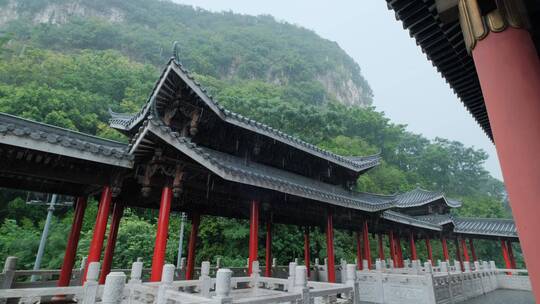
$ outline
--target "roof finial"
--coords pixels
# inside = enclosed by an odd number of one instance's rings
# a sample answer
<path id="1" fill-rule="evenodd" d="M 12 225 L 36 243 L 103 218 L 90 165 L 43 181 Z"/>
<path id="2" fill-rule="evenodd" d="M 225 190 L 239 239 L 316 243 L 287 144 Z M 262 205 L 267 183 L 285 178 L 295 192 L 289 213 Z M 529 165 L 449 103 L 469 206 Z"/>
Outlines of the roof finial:
<path id="1" fill-rule="evenodd" d="M 173 44 L 173 56 L 174 60 L 178 63 L 180 63 L 179 54 L 179 43 L 178 41 L 174 41 Z"/>

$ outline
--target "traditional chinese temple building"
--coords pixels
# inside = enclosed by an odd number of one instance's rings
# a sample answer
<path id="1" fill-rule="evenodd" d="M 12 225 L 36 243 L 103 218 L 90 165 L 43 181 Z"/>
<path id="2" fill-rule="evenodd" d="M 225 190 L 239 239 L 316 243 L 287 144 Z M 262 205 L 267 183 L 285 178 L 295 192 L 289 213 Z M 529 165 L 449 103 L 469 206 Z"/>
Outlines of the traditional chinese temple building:
<path id="1" fill-rule="evenodd" d="M 395 14 L 426 55 L 488 136 L 495 144 L 526 261 L 536 299 L 540 299 L 540 236 L 540 223 L 537 219 L 539 209 L 537 199 L 540 192 L 540 164 L 537 160 L 539 145 L 535 139 L 540 137 L 540 64 L 538 51 L 540 44 L 540 2 L 533 0 L 386 0 L 388 6 Z"/>
<path id="2" fill-rule="evenodd" d="M 461 261 L 477 260 L 472 239 L 489 239 L 500 242 L 508 269 L 516 266 L 511 244 L 518 241 L 513 220 L 460 218 L 450 215 L 450 210 L 461 206 L 460 202 L 447 198 L 441 193 L 419 189 L 393 195 L 384 195 L 360 192 L 354 189 L 357 178 L 379 164 L 380 156 L 342 156 L 323 150 L 280 131 L 225 109 L 204 90 L 176 60 L 171 59 L 166 65 L 146 103 L 139 112 L 131 115 L 111 113 L 110 125 L 128 137 L 129 145 L 0 113 L 0 186 L 39 192 L 65 194 L 77 197 L 74 219 L 58 285 L 67 286 L 70 280 L 87 197 L 99 195 L 99 206 L 88 256 L 88 263 L 102 261 L 101 283 L 110 271 L 118 229 L 124 207 L 134 207 L 160 209 L 152 265 L 151 281 L 160 281 L 164 262 L 170 211 L 183 211 L 188 213 L 193 224 L 189 240 L 186 279 L 192 279 L 196 254 L 195 247 L 201 215 L 250 219 L 249 268 L 258 257 L 259 225 L 265 225 L 266 262 L 265 276 L 271 276 L 272 238 L 272 223 L 280 223 L 299 226 L 305 229 L 305 259 L 306 267 L 310 264 L 309 227 L 321 227 L 327 232 L 328 282 L 336 282 L 335 271 L 333 230 L 340 229 L 357 232 L 358 267 L 372 268 L 373 260 L 390 258 L 397 267 L 403 267 L 404 256 L 417 260 L 416 240 L 424 240 L 430 260 L 439 259 L 450 260 L 447 241 L 456 242 L 457 254 L 455 258 Z M 441 240 L 443 256 L 433 257 L 430 242 L 434 239 Z M 112 218 L 105 254 L 101 257 L 109 214 Z M 370 234 L 378 239 L 378 248 L 370 248 Z M 403 253 L 402 241 L 408 243 L 409 253 Z M 385 246 L 389 246 L 391 257 L 385 257 Z"/>

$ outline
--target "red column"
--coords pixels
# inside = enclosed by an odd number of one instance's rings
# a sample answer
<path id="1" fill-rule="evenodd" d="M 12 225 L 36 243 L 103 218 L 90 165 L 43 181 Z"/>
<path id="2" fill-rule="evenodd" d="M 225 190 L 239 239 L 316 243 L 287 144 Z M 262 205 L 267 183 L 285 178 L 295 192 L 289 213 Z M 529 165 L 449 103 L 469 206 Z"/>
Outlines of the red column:
<path id="1" fill-rule="evenodd" d="M 464 271 L 464 268 L 462 256 L 460 250 L 460 248 L 458 238 L 456 238 L 455 241 L 456 254 L 456 258 L 457 258 L 460 264 L 461 271 Z"/>
<path id="2" fill-rule="evenodd" d="M 415 243 L 414 234 L 413 232 L 410 232 L 410 248 L 411 260 L 417 260 L 417 254 L 416 247 Z"/>
<path id="3" fill-rule="evenodd" d="M 360 270 L 364 269 L 363 268 L 362 241 L 362 236 L 360 232 L 356 232 L 356 238 L 357 256 L 357 268 Z"/>
<path id="4" fill-rule="evenodd" d="M 196 251 L 196 247 L 200 222 L 200 214 L 197 212 L 193 212 L 191 215 L 191 222 L 192 224 L 188 246 L 188 251 L 185 280 L 189 280 L 193 279 L 194 270 L 195 264 Z"/>
<path id="5" fill-rule="evenodd" d="M 102 246 L 103 248 L 103 242 L 106 230 L 111 201 L 111 190 L 109 186 L 104 186 L 102 192 L 99 205 L 95 223 L 94 228 L 93 236 L 90 245 L 86 266 L 87 266 L 92 262 L 98 262 L 100 261 Z M 85 283 L 88 267 L 84 267 L 85 269 L 82 282 Z"/>
<path id="6" fill-rule="evenodd" d="M 464 261 L 470 262 L 469 254 L 468 253 L 468 249 L 466 245 L 466 240 L 463 238 L 460 239 L 461 247 L 461 248 L 463 252 Z"/>
<path id="7" fill-rule="evenodd" d="M 378 236 L 379 258 L 381 261 L 385 260 L 385 256 L 383 244 L 383 234 L 379 233 Z"/>
<path id="8" fill-rule="evenodd" d="M 516 269 L 517 268 L 514 254 L 513 253 L 512 243 L 509 239 L 507 242 L 507 248 L 510 261 L 511 267 L 512 269 Z"/>
<path id="9" fill-rule="evenodd" d="M 447 243 L 446 238 L 442 237 L 441 240 L 442 247 L 443 253 L 443 257 L 445 261 L 449 261 L 449 254 L 448 247 Z"/>
<path id="10" fill-rule="evenodd" d="M 257 260 L 258 256 L 258 231 L 259 211 L 259 207 L 260 203 L 256 200 L 252 200 L 250 206 L 250 227 L 249 250 L 249 257 L 248 274 L 250 275 L 252 272 L 252 266 L 253 262 Z"/>
<path id="11" fill-rule="evenodd" d="M 99 284 L 104 284 L 106 276 L 109 274 L 112 266 L 112 262 L 120 221 L 123 214 L 124 206 L 118 203 L 114 203 L 112 216 L 111 223 L 109 229 L 109 234 L 106 247 L 100 274 L 99 280 Z"/>
<path id="12" fill-rule="evenodd" d="M 304 236 L 304 259 L 305 265 L 307 269 L 307 273 L 308 279 L 310 276 L 310 239 L 309 232 L 310 234 L 309 227 L 307 226 L 305 227 Z"/>
<path id="13" fill-rule="evenodd" d="M 505 264 L 506 269 L 510 269 L 512 268 L 511 263 L 507 246 L 505 241 L 503 240 L 501 240 L 501 246 L 503 257 Z"/>
<path id="14" fill-rule="evenodd" d="M 476 254 L 474 245 L 473 240 L 472 238 L 469 238 L 469 245 L 473 262 L 476 261 L 477 261 L 477 256 Z"/>
<path id="15" fill-rule="evenodd" d="M 482 90 L 506 187 L 530 278 L 533 290 L 538 301 L 540 297 L 540 233 L 540 222 L 538 218 L 540 207 L 538 200 L 540 193 L 540 162 L 536 161 L 540 150 L 540 98 L 540 62 L 537 51 L 529 33 L 525 30 L 509 27 L 501 33 L 490 33 L 478 43 L 473 51 L 475 65 Z"/>
<path id="16" fill-rule="evenodd" d="M 363 238 L 364 252 L 364 256 L 367 261 L 367 265 L 368 269 L 372 269 L 371 260 L 371 253 L 369 237 L 368 224 L 367 220 L 365 220 L 363 226 Z"/>
<path id="17" fill-rule="evenodd" d="M 168 234 L 169 218 L 171 205 L 172 195 L 172 191 L 170 186 L 164 186 L 162 190 L 160 206 L 157 227 L 156 237 L 152 262 L 151 276 L 150 281 L 154 282 L 161 281 L 162 270 L 164 263 L 165 259 L 166 249 Z"/>
<path id="18" fill-rule="evenodd" d="M 394 264 L 394 267 L 398 267 L 398 262 L 396 248 L 395 239 L 393 231 L 390 230 L 388 234 L 389 234 L 389 240 L 390 254 Z"/>
<path id="19" fill-rule="evenodd" d="M 80 236 L 80 233 L 83 221 L 85 209 L 86 209 L 87 201 L 86 197 L 78 197 L 77 200 L 73 217 L 73 220 L 70 233 L 68 239 L 66 249 L 59 279 L 57 285 L 58 287 L 62 287 L 69 286 L 70 282 L 79 240 Z"/>
<path id="20" fill-rule="evenodd" d="M 335 272 L 334 247 L 333 240 L 333 219 L 330 210 L 327 215 L 326 239 L 327 243 L 327 264 L 328 278 L 328 282 L 332 283 L 336 283 Z"/>
<path id="21" fill-rule="evenodd" d="M 272 273 L 272 224 L 270 218 L 266 223 L 266 255 L 265 276 L 267 277 L 271 277 Z"/>
<path id="22" fill-rule="evenodd" d="M 404 262 L 402 249 L 401 242 L 399 235 L 396 238 L 396 250 L 399 268 L 403 268 L 404 266 Z"/>
<path id="23" fill-rule="evenodd" d="M 428 258 L 431 262 L 433 265 L 433 258 L 432 249 L 429 236 L 428 238 L 427 236 L 425 240 L 427 253 L 428 254 Z"/>

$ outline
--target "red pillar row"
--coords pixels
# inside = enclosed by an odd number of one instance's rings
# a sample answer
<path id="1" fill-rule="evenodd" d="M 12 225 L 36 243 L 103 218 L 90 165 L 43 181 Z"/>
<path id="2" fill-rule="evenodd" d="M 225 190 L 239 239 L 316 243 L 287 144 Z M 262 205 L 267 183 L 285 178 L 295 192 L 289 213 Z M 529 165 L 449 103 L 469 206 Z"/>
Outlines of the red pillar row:
<path id="1" fill-rule="evenodd" d="M 158 219 L 155 243 L 153 256 L 152 260 L 152 264 L 151 275 L 150 281 L 154 282 L 161 281 L 162 270 L 164 263 L 165 259 L 166 249 L 168 234 L 169 218 L 171 205 L 172 195 L 172 191 L 170 186 L 164 186 L 162 190 Z"/>
<path id="2" fill-rule="evenodd" d="M 466 240 L 463 238 L 460 239 L 461 248 L 463 252 L 464 261 L 469 262 L 470 262 L 469 254 L 468 253 L 468 249 L 466 244 Z"/>
<path id="3" fill-rule="evenodd" d="M 107 244 L 104 256 L 99 279 L 99 284 L 104 284 L 106 277 L 110 272 L 112 265 L 112 263 L 117 236 L 121 218 L 123 214 L 124 208 L 123 204 L 115 203 L 114 204 L 111 222 L 109 229 L 109 235 L 107 240 Z"/>
<path id="4" fill-rule="evenodd" d="M 362 236 L 360 232 L 356 232 L 356 238 L 357 256 L 357 268 L 360 270 L 364 269 L 363 268 L 363 263 L 362 244 Z"/>
<path id="5" fill-rule="evenodd" d="M 268 219 L 266 223 L 266 255 L 265 276 L 267 277 L 271 277 L 272 273 L 272 224 L 271 219 Z"/>
<path id="6" fill-rule="evenodd" d="M 194 270 L 195 264 L 196 251 L 196 247 L 200 222 L 200 214 L 197 212 L 193 212 L 191 215 L 191 222 L 192 224 L 188 246 L 188 251 L 187 260 L 185 280 L 189 280 L 193 279 Z"/>
<path id="7" fill-rule="evenodd" d="M 383 234 L 379 233 L 378 236 L 378 242 L 379 258 L 381 261 L 385 260 L 385 256 L 383 244 Z"/>
<path id="8" fill-rule="evenodd" d="M 330 210 L 327 215 L 326 239 L 327 243 L 327 264 L 328 278 L 328 282 L 332 283 L 336 283 L 335 272 L 334 247 L 333 240 L 333 219 Z"/>
<path id="9" fill-rule="evenodd" d="M 456 255 L 456 259 L 457 258 L 460 264 L 461 271 L 464 271 L 464 268 L 462 256 L 460 250 L 460 245 L 457 237 L 455 240 Z"/>
<path id="10" fill-rule="evenodd" d="M 368 269 L 372 269 L 371 258 L 371 253 L 369 237 L 368 223 L 367 220 L 364 220 L 363 229 L 363 238 L 364 252 L 364 256 L 367 261 L 367 265 Z"/>
<path id="11" fill-rule="evenodd" d="M 394 233 L 391 229 L 388 233 L 389 237 L 389 241 L 390 253 L 392 261 L 393 261 L 394 267 L 398 267 L 398 262 L 396 248 Z"/>
<path id="12" fill-rule="evenodd" d="M 442 237 L 441 240 L 442 247 L 443 253 L 443 257 L 445 261 L 449 261 L 449 252 L 446 238 Z"/>
<path id="13" fill-rule="evenodd" d="M 404 266 L 404 262 L 402 249 L 401 242 L 399 235 L 396 237 L 396 241 L 395 243 L 397 248 L 396 249 L 397 256 L 398 262 L 398 266 L 399 268 L 403 268 Z"/>
<path id="14" fill-rule="evenodd" d="M 86 277 L 88 269 L 88 265 L 92 262 L 99 262 L 100 260 L 102 247 L 107 226 L 108 216 L 110 208 L 111 200 L 112 195 L 110 186 L 107 185 L 103 187 L 95 223 L 93 235 L 89 250 L 87 261 L 82 280 L 83 284 L 86 280 Z"/>
<path id="15" fill-rule="evenodd" d="M 472 238 L 469 238 L 469 245 L 471 253 L 471 254 L 473 261 L 478 261 L 474 245 L 473 240 Z"/>
<path id="16" fill-rule="evenodd" d="M 501 240 L 501 248 L 503 257 L 505 264 L 506 269 L 511 269 L 512 267 L 511 263 L 507 246 L 505 240 Z"/>
<path id="17" fill-rule="evenodd" d="M 252 271 L 252 263 L 258 259 L 258 231 L 259 211 L 260 203 L 256 200 L 252 200 L 250 206 L 250 227 L 249 250 L 249 257 L 248 274 L 251 275 Z"/>
<path id="18" fill-rule="evenodd" d="M 62 287 L 69 286 L 74 265 L 81 230 L 85 211 L 87 203 L 86 197 L 78 197 L 75 208 L 71 230 L 69 235 L 59 279 L 57 285 L 58 287 Z"/>
<path id="19" fill-rule="evenodd" d="M 310 237 L 309 235 L 310 231 L 308 226 L 305 227 L 304 236 L 304 259 L 305 265 L 307 269 L 307 273 L 308 279 L 310 276 Z"/>
<path id="20" fill-rule="evenodd" d="M 412 232 L 410 232 L 410 250 L 411 260 L 417 260 L 417 252 L 415 242 L 414 233 Z"/>
<path id="21" fill-rule="evenodd" d="M 509 239 L 507 242 L 507 247 L 511 264 L 512 269 L 517 269 L 517 267 L 515 257 L 513 252 L 512 243 Z"/>
<path id="22" fill-rule="evenodd" d="M 431 262 L 433 265 L 433 258 L 432 249 L 429 236 L 428 238 L 427 236 L 425 240 L 427 253 L 428 254 L 428 258 Z"/>

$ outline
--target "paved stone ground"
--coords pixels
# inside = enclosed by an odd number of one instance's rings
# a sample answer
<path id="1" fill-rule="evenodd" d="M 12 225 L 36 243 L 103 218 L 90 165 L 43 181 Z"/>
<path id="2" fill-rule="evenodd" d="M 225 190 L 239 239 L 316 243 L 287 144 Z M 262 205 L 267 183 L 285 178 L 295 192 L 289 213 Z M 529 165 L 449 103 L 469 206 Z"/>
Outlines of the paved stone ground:
<path id="1" fill-rule="evenodd" d="M 509 304 L 507 303 L 516 304 L 534 304 L 535 301 L 531 292 L 524 291 L 510 290 L 499 289 L 492 292 L 485 296 L 480 297 L 469 300 L 461 303 L 466 304 L 483 304 L 487 303 L 492 304 Z"/>

